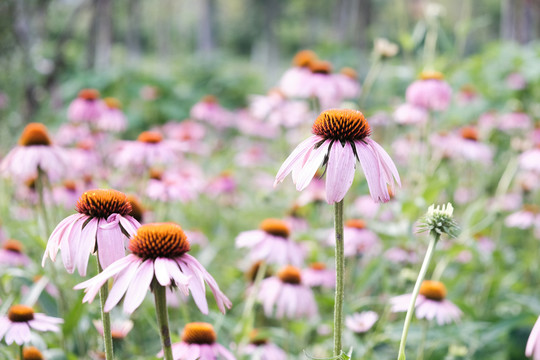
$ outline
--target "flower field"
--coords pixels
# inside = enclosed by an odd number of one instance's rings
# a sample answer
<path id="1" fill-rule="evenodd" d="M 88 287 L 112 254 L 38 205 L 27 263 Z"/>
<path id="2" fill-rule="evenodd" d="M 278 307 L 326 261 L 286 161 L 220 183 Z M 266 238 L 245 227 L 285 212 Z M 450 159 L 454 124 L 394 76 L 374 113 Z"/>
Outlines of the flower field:
<path id="1" fill-rule="evenodd" d="M 427 39 L 421 57 L 402 58 L 403 45 L 377 38 L 362 64 L 348 53 L 320 47 L 302 48 L 268 73 L 277 73 L 266 86 L 252 66 L 230 60 L 226 69 L 190 60 L 165 74 L 145 68 L 97 73 L 86 72 L 66 77 L 34 117 L 24 120 L 6 94 L 0 93 L 0 116 L 4 117 L 0 156 L 0 359 L 147 359 L 186 360 L 387 359 L 474 360 L 540 359 L 540 291 L 540 123 L 540 46 L 497 42 L 457 62 L 431 48 Z"/>

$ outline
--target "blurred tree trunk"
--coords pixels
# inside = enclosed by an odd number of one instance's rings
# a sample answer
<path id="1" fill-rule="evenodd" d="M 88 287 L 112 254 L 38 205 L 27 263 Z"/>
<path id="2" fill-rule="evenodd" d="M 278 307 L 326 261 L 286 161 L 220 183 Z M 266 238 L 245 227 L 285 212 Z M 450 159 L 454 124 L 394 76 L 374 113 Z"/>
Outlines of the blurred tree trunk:
<path id="1" fill-rule="evenodd" d="M 30 122 L 33 116 L 37 110 L 39 105 L 37 98 L 37 91 L 36 76 L 34 64 L 32 57 L 32 46 L 34 42 L 30 26 L 29 5 L 25 0 L 17 0 L 13 10 L 14 16 L 13 31 L 18 44 L 21 49 L 25 68 L 23 84 L 24 100 L 21 110 L 22 117 L 25 122 Z"/>
<path id="2" fill-rule="evenodd" d="M 505 40 L 518 42 L 522 44 L 528 43 L 535 39 L 537 33 L 538 23 L 540 20 L 540 12 L 539 5 L 537 0 L 501 0 L 501 15 L 500 30 L 501 38 Z"/>
<path id="3" fill-rule="evenodd" d="M 139 59 L 141 55 L 141 31 L 140 33 L 141 25 L 141 0 L 128 0 L 128 6 L 127 10 L 128 18 L 128 26 L 126 34 L 126 40 L 128 56 L 129 61 L 133 62 Z"/>
<path id="4" fill-rule="evenodd" d="M 350 12 L 351 16 L 349 19 L 352 23 L 356 25 L 353 32 L 356 36 L 357 41 L 356 42 L 357 46 L 362 49 L 366 48 L 368 45 L 368 40 L 370 37 L 368 33 L 369 28 L 372 22 L 373 14 L 373 8 L 371 0 L 353 0 L 351 10 Z M 357 16 L 353 15 L 357 13 Z"/>
<path id="5" fill-rule="evenodd" d="M 214 16 L 216 9 L 216 0 L 199 0 L 200 7 L 199 18 L 197 36 L 197 49 L 199 53 L 206 57 L 210 55 L 215 49 L 215 45 L 214 30 L 215 20 Z"/>
<path id="6" fill-rule="evenodd" d="M 334 26 L 336 37 L 336 42 L 343 43 L 347 37 L 350 29 L 350 22 L 352 3 L 356 0 L 339 0 L 337 6 L 335 7 L 334 22 Z"/>
<path id="7" fill-rule="evenodd" d="M 109 65 L 112 45 L 112 0 L 93 0 L 93 15 L 91 29 L 89 36 L 88 47 L 88 67 L 94 68 L 97 70 L 101 70 L 105 68 Z"/>

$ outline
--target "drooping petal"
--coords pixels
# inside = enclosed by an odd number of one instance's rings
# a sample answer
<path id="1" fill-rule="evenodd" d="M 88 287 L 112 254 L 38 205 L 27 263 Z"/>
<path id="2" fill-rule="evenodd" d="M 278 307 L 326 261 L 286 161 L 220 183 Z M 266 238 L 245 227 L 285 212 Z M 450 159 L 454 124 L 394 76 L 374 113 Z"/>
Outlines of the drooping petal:
<path id="1" fill-rule="evenodd" d="M 539 339 L 540 333 L 540 316 L 539 316 L 529 336 L 526 347 L 525 354 L 525 355 L 529 357 L 533 355 L 533 349 L 535 348 L 535 344 L 539 342 L 540 338 Z"/>
<path id="2" fill-rule="evenodd" d="M 113 221 L 109 222 L 101 222 L 97 229 L 97 250 L 100 264 L 104 269 L 106 268 L 115 261 L 125 256 L 125 248 L 124 246 L 126 237 L 122 232 L 118 223 Z"/>
<path id="3" fill-rule="evenodd" d="M 154 270 L 156 278 L 158 281 L 162 286 L 169 286 L 171 283 L 171 277 L 167 269 L 167 267 L 166 262 L 170 261 L 169 259 L 161 258 L 159 258 L 159 257 L 155 259 L 154 264 Z"/>
<path id="4" fill-rule="evenodd" d="M 118 274 L 110 291 L 104 307 L 104 312 L 109 312 L 113 307 L 117 305 L 126 292 L 129 285 L 135 276 L 138 268 L 142 263 L 142 259 L 138 258 L 134 255 L 131 254 L 127 256 L 130 257 L 129 264 L 120 272 Z"/>
<path id="5" fill-rule="evenodd" d="M 81 276 L 86 276 L 86 272 L 88 264 L 88 260 L 91 253 L 93 252 L 96 245 L 96 241 L 97 229 L 99 225 L 99 219 L 92 218 L 86 225 L 82 230 L 76 262 L 78 271 Z"/>
<path id="6" fill-rule="evenodd" d="M 371 147 L 362 142 L 355 142 L 356 151 L 366 178 L 372 199 L 376 202 L 385 202 L 389 201 L 390 197 L 386 186 L 381 186 L 381 177 L 383 176 L 379 167 L 379 161 Z"/>
<path id="7" fill-rule="evenodd" d="M 130 284 L 127 290 L 126 295 L 124 301 L 124 311 L 130 315 L 143 301 L 149 289 L 152 280 L 154 276 L 154 271 L 153 262 L 150 258 L 141 264 L 137 270 L 134 280 Z"/>
<path id="8" fill-rule="evenodd" d="M 329 157 L 326 172 L 326 192 L 327 202 L 330 204 L 341 201 L 349 189 L 353 182 L 355 170 L 355 163 L 356 161 L 352 147 L 347 141 L 343 147 L 337 140 L 330 148 L 329 153 Z"/>
<path id="9" fill-rule="evenodd" d="M 315 146 L 315 144 L 321 140 L 320 137 L 314 135 L 305 140 L 298 145 L 284 162 L 278 171 L 274 184 L 274 187 L 279 183 L 283 181 L 286 176 L 291 172 L 293 167 L 298 160 L 310 149 Z"/>
<path id="10" fill-rule="evenodd" d="M 309 158 L 302 169 L 300 170 L 296 184 L 297 191 L 301 191 L 307 187 L 315 175 L 317 170 L 321 165 L 324 160 L 325 156 L 327 155 L 330 144 L 330 140 L 326 140 L 326 141 L 313 151 Z"/>
<path id="11" fill-rule="evenodd" d="M 82 226 L 86 218 L 78 218 L 69 226 L 63 234 L 63 239 L 60 244 L 61 255 L 64 266 L 69 273 L 73 273 L 75 269 L 76 259 L 77 259 L 82 230 Z"/>
<path id="12" fill-rule="evenodd" d="M 195 268 L 187 264 L 180 258 L 176 261 L 184 274 L 190 276 L 189 283 L 189 288 L 191 292 L 193 298 L 196 304 L 200 310 L 204 315 L 208 314 L 208 304 L 206 299 L 205 286 L 204 280 L 201 273 Z"/>
<path id="13" fill-rule="evenodd" d="M 395 165 L 393 161 L 386 151 L 376 142 L 369 138 L 364 139 L 372 146 L 377 153 L 381 159 L 383 166 L 388 169 L 393 176 L 400 187 L 401 187 L 401 182 L 399 174 Z"/>

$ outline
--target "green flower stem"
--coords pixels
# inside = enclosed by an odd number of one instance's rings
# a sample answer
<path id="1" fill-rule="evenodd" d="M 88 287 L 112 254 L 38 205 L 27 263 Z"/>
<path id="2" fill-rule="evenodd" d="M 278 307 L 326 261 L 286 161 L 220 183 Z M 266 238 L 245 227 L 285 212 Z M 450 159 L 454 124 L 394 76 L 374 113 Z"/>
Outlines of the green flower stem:
<path id="1" fill-rule="evenodd" d="M 49 220 L 47 211 L 44 199 L 45 184 L 47 176 L 45 172 L 40 168 L 38 166 L 38 175 L 36 183 L 36 190 L 38 194 L 39 204 L 39 209 L 41 213 L 42 218 L 46 235 L 45 237 L 45 241 L 47 240 L 51 233 Z"/>
<path id="2" fill-rule="evenodd" d="M 382 68 L 382 60 L 380 55 L 377 55 L 374 60 L 368 72 L 364 81 L 361 94 L 358 102 L 361 108 L 370 91 L 376 80 L 378 75 Z"/>
<path id="3" fill-rule="evenodd" d="M 23 350 L 23 346 L 25 346 L 21 344 L 19 347 L 19 350 L 20 360 L 24 360 Z"/>
<path id="4" fill-rule="evenodd" d="M 259 288 L 261 283 L 265 276 L 267 269 L 267 263 L 264 261 L 262 261 L 258 269 L 253 283 L 252 290 L 246 300 L 245 305 L 240 322 L 239 322 L 237 331 L 241 332 L 241 337 L 240 344 L 246 344 L 249 340 L 249 334 L 253 327 L 253 310 Z"/>
<path id="5" fill-rule="evenodd" d="M 155 298 L 156 313 L 158 324 L 160 331 L 160 337 L 162 342 L 162 346 L 165 360 L 173 360 L 168 317 L 166 301 L 166 288 L 154 281 L 153 286 L 154 300 Z"/>
<path id="6" fill-rule="evenodd" d="M 414 314 L 415 306 L 420 287 L 425 277 L 428 268 L 430 263 L 433 256 L 435 246 L 438 241 L 440 237 L 438 234 L 433 237 L 431 237 L 426 254 L 417 279 L 415 285 L 412 296 L 406 316 L 399 349 L 398 360 L 406 360 L 405 349 L 406 341 L 408 333 L 413 314 Z"/>
<path id="7" fill-rule="evenodd" d="M 343 311 L 344 291 L 344 272 L 345 268 L 344 257 L 344 249 L 343 230 L 344 226 L 343 221 L 343 199 L 342 201 L 335 203 L 335 217 L 334 221 L 336 245 L 335 252 L 336 278 L 336 287 L 334 309 L 334 346 L 333 353 L 334 357 L 340 356 L 342 352 Z"/>
<path id="8" fill-rule="evenodd" d="M 114 360 L 113 344 L 111 330 L 111 326 L 110 317 L 109 313 L 104 311 L 105 303 L 108 296 L 108 282 L 106 282 L 101 288 L 99 292 L 100 293 L 101 315 L 103 327 L 103 336 L 105 351 L 106 360 Z M 97 261 L 98 273 L 101 273 L 103 270 L 101 266 L 99 261 L 99 257 L 96 257 Z"/>

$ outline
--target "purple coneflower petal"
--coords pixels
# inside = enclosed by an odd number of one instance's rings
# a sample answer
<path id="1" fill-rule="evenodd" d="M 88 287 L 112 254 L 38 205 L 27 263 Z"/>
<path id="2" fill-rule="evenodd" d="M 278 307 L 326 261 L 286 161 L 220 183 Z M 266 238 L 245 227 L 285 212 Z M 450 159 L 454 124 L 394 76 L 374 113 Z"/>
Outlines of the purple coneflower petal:
<path id="1" fill-rule="evenodd" d="M 389 179 L 393 184 L 392 177 L 393 176 L 400 187 L 401 187 L 401 181 L 396 167 L 390 156 L 388 154 L 379 144 L 370 138 L 364 139 L 370 144 L 377 153 L 381 159 L 381 162 L 384 167 L 391 175 Z"/>
<path id="2" fill-rule="evenodd" d="M 156 278 L 161 285 L 164 286 L 169 286 L 171 283 L 171 277 L 167 269 L 167 265 L 166 264 L 169 260 L 170 259 L 160 258 L 156 258 L 154 261 L 154 270 Z"/>
<path id="3" fill-rule="evenodd" d="M 121 225 L 124 229 L 130 236 L 131 237 L 135 235 L 137 231 L 137 230 L 141 225 L 136 219 L 130 216 L 126 216 L 126 217 L 119 215 L 118 216 Z"/>
<path id="4" fill-rule="evenodd" d="M 177 262 L 171 259 L 165 262 L 165 265 L 167 269 L 169 274 L 172 278 L 179 289 L 185 296 L 189 296 L 189 287 L 191 276 L 188 276 L 181 271 Z"/>
<path id="5" fill-rule="evenodd" d="M 111 289 L 108 297 L 103 310 L 107 312 L 116 306 L 126 292 L 131 282 L 134 278 L 138 268 L 142 264 L 142 260 L 138 258 L 134 255 L 131 254 L 127 256 L 131 258 L 130 259 L 125 268 L 123 268 L 121 272 L 119 272 Z"/>
<path id="6" fill-rule="evenodd" d="M 382 175 L 379 166 L 379 160 L 374 152 L 372 148 L 362 142 L 355 142 L 356 150 L 359 159 L 366 178 L 372 199 L 376 202 L 387 202 L 390 198 L 387 187 L 381 185 L 381 177 Z"/>
<path id="7" fill-rule="evenodd" d="M 131 282 L 129 287 L 128 287 L 124 301 L 124 311 L 130 314 L 142 303 L 146 295 L 152 280 L 154 276 L 154 272 L 153 261 L 149 259 L 143 262 L 139 267 L 135 276 L 136 281 Z"/>
<path id="8" fill-rule="evenodd" d="M 100 219 L 92 218 L 86 225 L 83 229 L 81 234 L 79 246 L 76 263 L 78 271 L 81 276 L 85 276 L 88 264 L 88 260 L 90 255 L 94 250 L 96 243 L 96 239 L 97 229 L 99 225 Z"/>
<path id="9" fill-rule="evenodd" d="M 217 352 L 227 360 L 236 360 L 232 353 L 223 346 L 220 344 L 217 343 L 213 346 L 219 351 Z"/>
<path id="10" fill-rule="evenodd" d="M 71 227 L 78 219 L 84 216 L 80 214 L 73 214 L 61 221 L 53 231 L 49 239 L 44 255 L 42 259 L 42 267 L 44 267 L 47 256 L 50 256 L 51 260 L 55 261 L 57 253 L 59 249 L 60 243 L 63 236 L 67 229 Z"/>
<path id="11" fill-rule="evenodd" d="M 529 336 L 526 347 L 525 354 L 525 355 L 529 357 L 533 355 L 533 351 L 535 348 L 535 346 L 539 339 L 540 333 L 540 316 L 539 316 Z M 1 339 L 1 335 L 0 333 L 0 337 Z"/>
<path id="12" fill-rule="evenodd" d="M 64 233 L 59 236 L 65 236 L 64 240 L 60 244 L 61 253 L 62 261 L 68 273 L 73 273 L 75 269 L 76 261 L 78 253 L 80 238 L 85 217 L 83 216 L 71 223 Z"/>
<path id="13" fill-rule="evenodd" d="M 341 146 L 340 142 L 337 141 L 330 147 L 328 163 L 326 171 L 326 192 L 327 202 L 330 204 L 341 201 L 351 186 L 354 178 L 356 160 L 351 145 L 347 142 L 345 146 Z"/>
<path id="14" fill-rule="evenodd" d="M 125 256 L 124 240 L 125 236 L 122 232 L 118 224 L 110 226 L 114 223 L 102 223 L 97 228 L 97 248 L 100 264 L 104 269 L 117 260 Z"/>
<path id="15" fill-rule="evenodd" d="M 310 157 L 300 171 L 297 178 L 296 187 L 298 191 L 301 191 L 307 187 L 315 175 L 318 169 L 321 165 L 328 151 L 331 141 L 327 140 L 311 153 Z"/>
<path id="16" fill-rule="evenodd" d="M 123 270 L 132 262 L 133 262 L 132 257 L 136 257 L 131 254 L 115 262 L 102 272 L 94 277 L 88 280 L 78 284 L 73 288 L 77 290 L 85 289 L 86 294 L 82 302 L 90 302 L 94 299 L 102 285 L 106 283 L 109 278 L 115 275 Z"/>
<path id="17" fill-rule="evenodd" d="M 189 289 L 191 290 L 192 296 L 196 304 L 204 315 L 208 314 L 208 305 L 205 294 L 205 285 L 204 280 L 201 274 L 189 265 L 183 261 L 183 258 L 178 258 L 177 262 L 181 269 L 184 274 L 191 276 L 189 283 Z"/>
<path id="18" fill-rule="evenodd" d="M 5 340 L 8 345 L 14 342 L 19 345 L 21 345 L 26 342 L 30 341 L 31 335 L 30 328 L 26 322 L 22 322 L 20 323 L 12 323 L 5 336 Z"/>
<path id="19" fill-rule="evenodd" d="M 278 171 L 274 184 L 274 187 L 279 183 L 291 172 L 293 168 L 295 163 L 311 148 L 319 141 L 319 136 L 312 136 L 299 144 L 284 162 Z"/>

